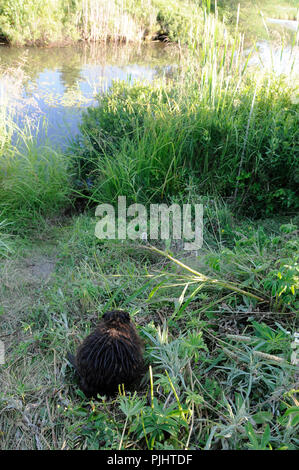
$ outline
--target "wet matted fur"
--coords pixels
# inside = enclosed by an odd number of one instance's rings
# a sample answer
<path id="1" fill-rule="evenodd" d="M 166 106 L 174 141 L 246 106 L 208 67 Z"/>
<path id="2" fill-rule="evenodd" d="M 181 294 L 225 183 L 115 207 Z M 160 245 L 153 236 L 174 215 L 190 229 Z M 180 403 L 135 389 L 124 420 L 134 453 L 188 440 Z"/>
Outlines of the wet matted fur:
<path id="1" fill-rule="evenodd" d="M 131 322 L 130 317 L 128 312 L 118 310 L 114 310 L 105 313 L 97 327 L 83 342 L 78 349 L 76 357 L 68 352 L 68 359 L 74 366 L 79 376 L 79 386 L 86 396 L 95 398 L 98 393 L 111 395 L 117 392 L 119 384 L 123 384 L 127 387 L 139 378 L 144 370 L 143 351 L 142 342 L 137 332 L 135 325 Z"/>

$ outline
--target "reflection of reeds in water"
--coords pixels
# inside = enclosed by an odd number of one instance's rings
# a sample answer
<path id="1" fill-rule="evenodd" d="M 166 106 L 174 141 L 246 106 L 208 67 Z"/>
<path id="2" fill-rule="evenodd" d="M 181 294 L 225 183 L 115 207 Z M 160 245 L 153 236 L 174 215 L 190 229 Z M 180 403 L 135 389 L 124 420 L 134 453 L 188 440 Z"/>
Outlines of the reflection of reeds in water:
<path id="1" fill-rule="evenodd" d="M 22 66 L 18 65 L 17 67 L 4 70 L 0 64 L 0 156 L 9 143 L 10 143 L 13 132 L 13 117 L 16 111 L 14 103 L 20 97 L 22 93 L 23 71 Z"/>
<path id="2" fill-rule="evenodd" d="M 82 7 L 77 16 L 77 27 L 81 30 L 80 35 L 84 40 L 93 41 L 135 41 L 142 40 L 145 34 L 145 25 L 139 22 L 141 21 L 128 12 L 131 3 L 127 0 L 123 0 L 119 2 L 108 0 L 82 0 Z M 148 5 L 151 0 L 145 0 Z"/>
<path id="3" fill-rule="evenodd" d="M 0 64 L 0 155 L 11 142 L 13 134 L 19 133 L 17 122 L 19 126 L 24 119 L 24 125 L 31 126 L 31 132 L 37 125 L 42 113 L 40 109 L 35 96 L 30 92 L 24 97 L 25 84 L 28 83 L 30 78 L 25 71 L 26 61 L 26 56 L 22 55 L 19 60 L 13 66 L 5 67 Z M 27 114 L 30 107 L 30 116 Z M 29 87 L 27 91 L 32 88 Z"/>
<path id="4" fill-rule="evenodd" d="M 82 67 L 82 65 L 125 65 L 132 61 L 137 64 L 144 65 L 164 65 L 178 62 L 179 52 L 175 45 L 158 42 L 143 42 L 137 43 L 129 42 L 125 43 L 92 41 L 86 42 L 82 41 L 70 46 L 64 47 L 38 48 L 25 48 L 5 47 L 0 50 L 1 60 L 3 68 L 15 69 L 19 67 L 20 62 L 24 65 L 23 69 L 28 77 L 32 80 L 44 69 L 53 70 L 64 67 L 73 68 Z"/>
<path id="5" fill-rule="evenodd" d="M 67 171 L 68 160 L 65 155 L 54 149 L 52 145 L 48 145 L 47 140 L 42 146 L 38 142 L 38 134 L 47 135 L 47 122 L 39 118 L 35 120 L 34 114 L 30 112 L 30 117 L 28 117 L 26 108 L 28 102 L 21 102 L 23 81 L 26 77 L 20 65 L 17 74 L 15 70 L 3 71 L 0 66 L 0 257 L 3 253 L 4 241 L 2 230 L 6 223 L 14 224 L 18 221 L 22 224 L 25 216 L 27 221 L 33 221 L 39 213 L 49 214 L 58 207 L 66 203 L 69 186 L 69 177 Z M 5 251 L 10 249 L 6 246 Z"/>
<path id="6" fill-rule="evenodd" d="M 175 45 L 169 44 L 165 44 L 160 42 L 142 43 L 137 44 L 130 42 L 122 44 L 90 42 L 88 43 L 81 43 L 76 46 L 76 53 L 81 63 L 85 65 L 100 64 L 104 66 L 108 64 L 109 66 L 114 65 L 122 66 L 132 62 L 141 65 L 149 65 L 153 66 L 160 65 L 167 65 L 177 63 L 179 59 L 179 52 Z"/>

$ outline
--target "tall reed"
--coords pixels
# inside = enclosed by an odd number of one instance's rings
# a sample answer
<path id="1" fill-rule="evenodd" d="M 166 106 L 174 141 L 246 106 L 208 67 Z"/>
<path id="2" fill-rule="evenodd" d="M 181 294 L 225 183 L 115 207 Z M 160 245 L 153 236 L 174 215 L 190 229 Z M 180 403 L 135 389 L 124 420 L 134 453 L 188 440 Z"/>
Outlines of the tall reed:
<path id="1" fill-rule="evenodd" d="M 192 37 L 202 31 L 203 15 L 201 7 L 196 1 L 189 0 L 68 0 L 3 0 L 0 9 L 0 37 L 11 43 L 37 45 L 59 42 L 75 41 L 79 39 L 89 41 L 132 41 L 137 43 L 146 38 L 152 39 L 158 37 L 183 44 L 189 43 Z"/>
<path id="2" fill-rule="evenodd" d="M 149 84 L 135 83 L 132 87 L 124 83 L 116 83 L 108 93 L 99 97 L 99 107 L 88 110 L 83 119 L 81 142 L 77 148 L 75 162 L 78 178 L 92 201 L 116 201 L 118 195 L 127 195 L 132 201 L 147 202 L 166 200 L 186 189 L 192 177 L 199 193 L 217 193 L 234 201 L 239 210 L 244 209 L 254 215 L 267 214 L 279 210 L 295 210 L 299 205 L 299 199 L 296 191 L 299 166 L 297 147 L 298 137 L 298 106 L 293 98 L 296 92 L 296 86 L 292 77 L 279 76 L 267 70 L 253 70 L 248 67 L 250 54 L 243 58 L 244 37 L 238 30 L 238 22 L 233 36 L 229 35 L 222 24 L 205 8 L 202 41 L 199 45 L 197 34 L 193 37 L 186 54 L 182 52 L 181 67 L 175 81 L 162 81 Z M 82 194 L 81 188 L 76 187 L 77 194 Z M 86 178 L 92 182 L 87 186 Z"/>
<path id="3" fill-rule="evenodd" d="M 115 1 L 83 0 L 76 14 L 76 26 L 80 33 L 80 37 L 89 41 L 139 41 L 143 38 L 145 31 L 145 25 L 140 22 L 138 18 L 128 12 L 128 8 L 131 6 L 132 2 L 127 0 L 122 0 L 121 2 Z M 142 9 L 143 0 L 140 1 L 140 6 Z"/>

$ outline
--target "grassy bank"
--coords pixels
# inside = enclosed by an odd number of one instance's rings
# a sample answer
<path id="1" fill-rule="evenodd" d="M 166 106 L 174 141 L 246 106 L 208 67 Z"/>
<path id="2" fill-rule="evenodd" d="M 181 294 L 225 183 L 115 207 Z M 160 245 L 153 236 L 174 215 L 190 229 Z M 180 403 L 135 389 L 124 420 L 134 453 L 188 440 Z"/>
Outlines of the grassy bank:
<path id="1" fill-rule="evenodd" d="M 146 39 L 160 38 L 185 44 L 196 41 L 201 42 L 202 38 L 204 18 L 202 7 L 215 9 L 215 2 L 206 0 L 199 2 L 192 0 L 139 0 L 135 1 L 131 0 L 48 0 L 44 1 L 28 0 L 3 0 L 0 6 L 0 39 L 11 44 L 20 45 L 41 45 L 70 43 L 78 40 L 91 41 L 131 41 L 136 42 Z M 221 1 L 217 2 L 220 20 L 224 19 L 233 31 L 236 22 L 238 3 L 241 5 L 239 20 L 241 30 L 246 33 L 248 39 L 267 37 L 260 11 L 267 17 L 293 20 L 297 18 L 298 10 L 298 1 L 290 0 L 277 3 L 272 0 L 262 1 L 242 1 L 232 0 L 228 2 Z"/>
<path id="2" fill-rule="evenodd" d="M 126 195 L 129 201 L 144 203 L 162 201 L 169 202 L 175 199 L 175 195 L 190 191 L 191 186 L 200 194 L 211 194 L 222 197 L 232 204 L 238 213 L 256 217 L 287 213 L 295 214 L 299 207 L 298 183 L 299 179 L 298 135 L 298 86 L 289 77 L 277 76 L 270 71 L 262 72 L 256 78 L 256 71 L 247 71 L 236 52 L 234 61 L 227 43 L 223 50 L 215 49 L 214 54 L 208 49 L 194 50 L 193 65 L 184 66 L 180 77 L 173 82 L 128 85 L 124 83 L 116 83 L 107 94 L 99 97 L 99 106 L 89 109 L 83 116 L 81 135 L 74 149 L 75 191 L 79 197 L 88 195 L 92 204 L 117 200 L 119 195 Z M 235 42 L 236 50 L 241 46 Z"/>
<path id="3" fill-rule="evenodd" d="M 233 27 L 236 24 L 237 16 L 239 17 L 239 28 L 245 35 L 247 43 L 257 40 L 268 39 L 269 35 L 273 41 L 279 41 L 283 38 L 292 38 L 292 34 L 287 30 L 278 25 L 274 26 L 267 22 L 267 18 L 293 21 L 298 20 L 299 4 L 297 0 L 283 0 L 278 2 L 274 0 L 245 0 L 241 1 L 235 0 L 219 0 L 217 4 L 220 16 L 220 18 L 225 20 L 229 28 Z M 238 14 L 238 6 L 240 3 L 240 9 Z M 269 30 L 266 32 L 265 24 Z"/>
<path id="4" fill-rule="evenodd" d="M 0 9 L 0 36 L 12 44 L 30 44 L 41 45 L 49 43 L 74 41 L 78 40 L 97 41 L 132 41 L 136 42 L 161 35 L 175 41 L 188 42 L 190 35 L 190 22 L 194 27 L 194 31 L 198 30 L 204 21 L 201 7 L 194 1 L 187 1 L 143 0 L 134 1 L 130 0 L 121 1 L 117 0 L 86 0 L 64 1 L 58 0 L 37 1 L 27 0 L 20 2 L 9 0 L 3 0 Z"/>
<path id="5" fill-rule="evenodd" d="M 262 11 L 265 16 L 268 17 L 285 20 L 296 20 L 299 6 L 297 0 L 282 0 L 278 2 L 273 0 L 245 0 L 241 1 L 235 0 L 218 0 L 217 5 L 220 11 L 226 13 L 229 17 L 235 21 L 238 8 L 238 4 L 240 4 L 241 22 L 245 25 L 246 21 L 250 23 L 252 15 L 257 13 L 258 11 Z M 213 7 L 216 3 L 212 1 Z"/>
<path id="6" fill-rule="evenodd" d="M 84 116 L 80 136 L 67 155 L 48 145 L 38 146 L 32 129 L 13 128 L 11 113 L 2 105 L 0 152 L 0 337 L 5 345 L 5 364 L 0 366 L 0 440 L 2 449 L 170 449 L 228 449 L 235 450 L 298 449 L 298 341 L 296 337 L 299 307 L 298 176 L 298 103 L 294 77 L 276 76 L 273 72 L 251 73 L 241 60 L 242 37 L 225 36 L 214 16 L 203 14 L 204 42 L 200 48 L 194 37 L 190 43 L 190 55 L 182 56 L 176 79 L 132 86 L 117 82 Z M 149 372 L 136 393 L 122 392 L 112 399 L 100 396 L 89 401 L 78 388 L 72 371 L 65 357 L 67 349 L 73 352 L 109 308 L 128 308 L 145 343 L 145 356 Z M 94 206 L 100 202 L 116 202 L 118 195 L 126 195 L 129 202 L 202 203 L 204 208 L 204 244 L 199 252 L 185 252 L 179 243 L 159 241 L 155 246 L 164 253 L 151 250 L 146 244 L 97 239 L 94 234 L 95 227 Z"/>
<path id="7" fill-rule="evenodd" d="M 289 87 L 280 79 L 266 77 L 258 85 L 244 80 L 243 87 L 236 91 L 237 80 L 230 87 L 225 84 L 213 94 L 214 83 L 204 83 L 202 90 L 195 76 L 189 83 L 185 83 L 174 88 L 138 85 L 131 88 L 123 84 L 115 84 L 110 94 L 100 99 L 99 107 L 88 111 L 82 129 L 82 139 L 76 152 L 77 190 L 80 196 L 80 186 L 84 188 L 83 194 L 88 194 L 93 202 L 116 201 L 119 195 L 126 195 L 131 202 L 168 201 L 192 184 L 201 194 L 210 193 L 219 194 L 234 203 L 238 211 L 251 216 L 258 216 L 284 212 L 295 213 L 299 206 L 297 187 L 298 183 L 298 106 L 292 103 L 293 87 Z"/>

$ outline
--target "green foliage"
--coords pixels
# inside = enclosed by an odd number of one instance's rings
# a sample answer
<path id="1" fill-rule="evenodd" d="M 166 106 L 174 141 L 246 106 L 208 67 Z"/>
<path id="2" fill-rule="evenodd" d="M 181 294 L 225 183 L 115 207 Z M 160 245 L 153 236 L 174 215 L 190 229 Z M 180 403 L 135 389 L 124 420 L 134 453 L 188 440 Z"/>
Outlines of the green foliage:
<path id="1" fill-rule="evenodd" d="M 256 348 L 266 353 L 270 353 L 279 354 L 283 352 L 288 355 L 290 351 L 290 335 L 285 332 L 285 330 L 277 328 L 276 331 L 264 323 L 252 322 L 255 332 L 257 338 L 262 338 L 258 342 Z"/>
<path id="2" fill-rule="evenodd" d="M 88 40 L 139 41 L 144 38 L 152 38 L 159 34 L 165 36 L 171 41 L 189 44 L 194 40 L 199 41 L 203 22 L 203 15 L 201 7 L 194 1 L 182 0 L 178 2 L 161 0 L 140 0 L 136 1 L 128 0 L 70 0 L 66 1 L 58 0 L 35 1 L 31 0 L 3 0 L 0 7 L 0 35 L 9 42 L 15 44 L 45 44 L 53 42 L 73 41 L 79 39 Z"/>
<path id="3" fill-rule="evenodd" d="M 167 371 L 172 381 L 176 384 L 181 384 L 186 389 L 185 378 L 185 370 L 187 365 L 192 361 L 198 362 L 201 349 L 202 350 L 208 351 L 202 336 L 202 332 L 191 331 L 186 335 L 180 335 L 175 339 L 171 341 L 168 340 L 168 330 L 165 323 L 162 329 L 158 328 L 155 336 L 154 336 L 144 329 L 144 334 L 150 339 L 151 345 L 148 349 L 147 353 L 150 358 L 152 363 L 156 365 L 162 372 Z M 169 381 L 164 378 L 162 373 L 158 377 L 158 382 L 163 388 L 168 394 L 170 390 Z"/>
<path id="4" fill-rule="evenodd" d="M 67 160 L 64 154 L 45 145 L 39 147 L 34 137 L 26 130 L 14 129 L 19 142 L 14 146 L 4 148 L 0 154 L 0 210 L 3 216 L 10 222 L 12 230 L 24 231 L 28 225 L 35 225 L 41 216 L 46 217 L 52 216 L 68 204 L 70 192 L 70 179 Z"/>
<path id="5" fill-rule="evenodd" d="M 298 107 L 291 98 L 296 90 L 282 77 L 244 75 L 243 66 L 234 65 L 238 41 L 228 54 L 229 39 L 221 52 L 217 45 L 221 35 L 212 29 L 214 19 L 207 14 L 203 48 L 197 49 L 196 35 L 189 39 L 185 23 L 190 20 L 187 2 L 160 1 L 149 22 L 141 1 L 126 4 L 128 14 L 138 16 L 143 27 L 155 26 L 158 13 L 162 33 L 174 40 L 191 43 L 198 67 L 184 65 L 179 82 L 129 86 L 118 83 L 99 100 L 99 106 L 88 110 L 83 119 L 82 135 L 74 150 L 72 169 L 66 156 L 46 146 L 38 147 L 30 133 L 23 138 L 21 147 L 10 146 L 11 127 L 4 111 L 0 119 L 0 295 L 1 335 L 8 344 L 6 362 L 0 374 L 0 448 L 49 449 L 255 449 L 298 449 L 297 331 L 296 316 L 298 312 L 298 232 L 296 219 L 254 221 L 240 219 L 238 211 L 257 215 L 296 210 L 298 174 Z M 196 202 L 204 204 L 205 231 L 204 246 L 199 254 L 170 257 L 172 264 L 153 253 L 122 242 L 98 241 L 94 235 L 95 219 L 86 214 L 47 225 L 44 219 L 69 204 L 70 177 L 73 181 L 73 193 L 92 202 L 115 202 L 118 195 L 127 195 L 130 202 Z M 145 358 L 150 367 L 150 385 L 146 374 L 141 388 L 133 394 L 123 389 L 110 401 L 104 396 L 88 402 L 80 391 L 65 359 L 65 349 L 74 350 L 104 312 L 111 307 L 129 309 L 145 341 Z M 4 0 L 3 4 L 13 13 L 9 17 L 0 10 L 1 28 L 7 28 L 14 20 L 16 28 L 8 33 L 22 41 L 21 28 L 29 42 L 31 23 L 40 15 L 35 41 L 44 34 L 47 15 L 38 1 L 30 12 L 30 0 L 25 1 L 26 15 L 19 4 Z M 95 22 L 91 21 L 94 3 L 89 3 L 88 15 L 76 26 L 89 37 Z M 28 223 L 36 226 L 42 219 L 34 238 L 25 239 L 23 232 Z M 50 276 L 42 277 L 45 260 L 54 266 Z M 207 195 L 217 192 L 230 199 L 226 203 Z M 64 5 L 71 15 L 77 11 L 75 1 Z M 65 17 L 58 9 L 56 18 L 63 22 Z M 13 239 L 8 230 L 22 234 Z"/>
<path id="6" fill-rule="evenodd" d="M 53 0 L 2 0 L 0 7 L 0 35 L 5 38 L 8 42 L 20 45 L 27 44 L 42 44 L 52 42 L 60 41 L 67 38 L 70 30 L 65 23 L 65 15 L 68 5 L 64 2 Z"/>
<path id="7" fill-rule="evenodd" d="M 9 223 L 6 220 L 1 218 L 1 212 L 0 215 L 0 258 L 5 257 L 11 254 L 12 250 L 10 242 L 10 238 L 7 232 L 6 231 L 8 225 L 9 227 Z"/>
<path id="8" fill-rule="evenodd" d="M 246 430 L 248 437 L 250 441 L 250 444 L 248 444 L 248 448 L 252 450 L 271 450 L 272 448 L 270 444 L 269 443 L 271 437 L 270 434 L 270 426 L 267 424 L 265 428 L 264 432 L 261 436 L 254 432 L 253 425 L 249 422 L 246 426 Z"/>
<path id="9" fill-rule="evenodd" d="M 169 0 L 154 0 L 154 4 L 158 10 L 157 19 L 160 29 L 159 34 L 164 35 L 172 42 L 179 42 L 183 44 L 191 44 L 194 39 L 199 39 L 202 33 L 203 19 L 203 10 L 196 2 Z"/>
<path id="10" fill-rule="evenodd" d="M 103 97 L 99 97 L 99 107 L 88 110 L 83 119 L 81 140 L 75 151 L 75 162 L 78 178 L 93 201 L 116 201 L 118 195 L 125 195 L 135 202 L 142 202 L 168 200 L 188 186 L 187 174 L 193 176 L 200 192 L 207 193 L 216 192 L 235 201 L 239 211 L 255 216 L 267 215 L 299 208 L 298 183 L 299 162 L 298 153 L 298 106 L 291 101 L 291 89 L 283 79 L 267 76 L 258 84 L 246 79 L 235 97 L 234 80 L 225 88 L 215 89 L 213 96 L 209 93 L 210 86 L 209 82 L 202 83 L 202 88 L 198 87 L 198 76 L 193 70 L 183 80 L 169 86 L 162 84 L 145 85 L 137 84 L 131 87 L 125 84 L 115 83 L 110 91 Z M 247 128 L 251 104 L 255 93 L 254 114 L 247 133 Z M 92 189 L 86 185 L 86 177 L 93 181 Z"/>
<path id="11" fill-rule="evenodd" d="M 207 227 L 206 240 L 211 248 L 204 260 L 205 265 L 209 267 L 214 276 L 225 277 L 229 274 L 234 283 L 237 277 L 244 287 L 263 291 L 263 295 L 270 300 L 270 303 L 275 310 L 291 308 L 295 311 L 298 311 L 298 252 L 299 248 L 296 224 L 287 224 L 280 226 L 277 222 L 270 231 L 266 224 L 250 222 L 240 225 L 236 230 L 235 225 L 236 221 L 232 218 L 228 224 L 225 220 L 221 223 L 218 216 L 210 207 L 205 226 Z M 285 234 L 281 229 L 282 227 L 289 232 Z"/>
<path id="12" fill-rule="evenodd" d="M 177 409 L 176 403 L 173 403 L 165 409 L 164 403 L 158 403 L 158 399 L 154 399 L 152 405 L 145 407 L 141 410 L 140 417 L 131 427 L 132 432 L 136 433 L 136 437 L 138 440 L 143 437 L 146 439 L 148 450 L 165 448 L 164 445 L 167 441 L 167 435 L 175 439 L 170 439 L 174 446 L 177 442 L 177 437 L 181 427 L 186 426 L 186 422 L 181 415 L 181 411 Z"/>
<path id="13" fill-rule="evenodd" d="M 68 430 L 71 435 L 76 435 L 80 438 L 74 439 L 73 445 L 75 446 L 80 443 L 82 447 L 91 450 L 108 450 L 115 449 L 117 444 L 119 430 L 117 424 L 112 416 L 108 418 L 106 413 L 98 407 L 95 403 L 91 402 L 91 408 L 87 408 L 83 406 L 70 407 L 65 410 L 64 417 L 76 417 L 76 423 L 70 425 Z"/>
<path id="14" fill-rule="evenodd" d="M 299 267 L 298 263 L 294 262 L 290 265 L 282 264 L 278 270 L 274 270 L 270 272 L 264 281 L 264 287 L 270 290 L 272 295 L 275 299 L 276 304 L 280 304 L 282 301 L 288 305 L 299 305 Z"/>

